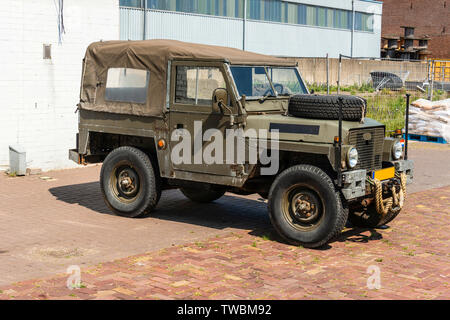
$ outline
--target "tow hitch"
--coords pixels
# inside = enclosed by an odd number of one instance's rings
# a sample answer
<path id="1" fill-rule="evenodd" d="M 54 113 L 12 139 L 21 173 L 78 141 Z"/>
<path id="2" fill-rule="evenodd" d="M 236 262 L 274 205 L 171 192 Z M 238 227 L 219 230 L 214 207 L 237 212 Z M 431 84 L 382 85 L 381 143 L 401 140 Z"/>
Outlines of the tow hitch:
<path id="1" fill-rule="evenodd" d="M 375 178 L 368 176 L 366 181 L 370 184 L 375 201 L 375 206 L 378 214 L 385 216 L 388 212 L 393 211 L 393 212 L 400 211 L 404 205 L 404 201 L 406 197 L 406 181 L 407 179 L 405 171 L 401 173 L 396 173 L 394 178 L 390 179 L 383 183 L 379 180 Z"/>

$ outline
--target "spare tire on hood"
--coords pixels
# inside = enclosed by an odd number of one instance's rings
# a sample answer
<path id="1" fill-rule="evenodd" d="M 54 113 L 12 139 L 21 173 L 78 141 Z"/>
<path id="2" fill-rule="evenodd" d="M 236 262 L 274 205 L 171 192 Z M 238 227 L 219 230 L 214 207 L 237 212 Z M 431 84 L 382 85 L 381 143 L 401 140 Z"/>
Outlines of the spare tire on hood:
<path id="1" fill-rule="evenodd" d="M 304 118 L 316 119 L 339 120 L 339 97 L 342 97 L 342 110 L 343 120 L 350 121 L 360 121 L 365 115 L 366 111 L 367 101 L 361 97 L 345 95 L 320 95 L 312 94 L 306 95 L 295 95 L 290 98 L 288 110 L 291 115 Z"/>

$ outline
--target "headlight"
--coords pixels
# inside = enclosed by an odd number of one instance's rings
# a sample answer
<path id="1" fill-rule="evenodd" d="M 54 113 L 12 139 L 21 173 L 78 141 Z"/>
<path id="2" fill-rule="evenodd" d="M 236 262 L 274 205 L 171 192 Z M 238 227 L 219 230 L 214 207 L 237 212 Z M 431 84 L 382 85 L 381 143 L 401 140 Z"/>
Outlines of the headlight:
<path id="1" fill-rule="evenodd" d="M 399 160 L 403 153 L 403 147 L 401 143 L 401 142 L 398 141 L 393 145 L 392 150 L 392 155 L 394 159 L 395 160 Z"/>
<path id="2" fill-rule="evenodd" d="M 348 151 L 347 156 L 347 163 L 349 167 L 349 168 L 353 168 L 357 165 L 358 161 L 358 153 L 356 149 L 357 148 L 352 148 Z"/>

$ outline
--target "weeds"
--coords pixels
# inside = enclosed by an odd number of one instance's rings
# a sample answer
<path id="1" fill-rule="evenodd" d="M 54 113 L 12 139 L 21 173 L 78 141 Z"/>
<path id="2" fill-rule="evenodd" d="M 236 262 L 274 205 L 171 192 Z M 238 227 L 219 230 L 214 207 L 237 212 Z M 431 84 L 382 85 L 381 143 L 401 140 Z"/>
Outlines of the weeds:
<path id="1" fill-rule="evenodd" d="M 15 171 L 13 172 L 7 172 L 7 175 L 10 177 L 17 177 L 17 172 Z"/>
<path id="2" fill-rule="evenodd" d="M 266 241 L 271 240 L 270 236 L 268 235 L 264 235 L 263 234 L 262 239 Z"/>
<path id="3" fill-rule="evenodd" d="M 366 117 L 371 118 L 382 123 L 386 126 L 386 133 L 388 133 L 395 130 L 404 128 L 405 120 L 406 101 L 405 96 L 407 92 L 405 88 L 398 90 L 390 90 L 386 88 L 376 92 L 371 83 L 365 83 L 361 85 L 356 84 L 349 86 L 341 87 L 340 89 L 341 93 L 360 96 L 367 100 L 367 108 Z M 313 83 L 308 85 L 311 90 L 318 94 L 327 94 L 327 88 L 326 84 L 317 84 Z M 449 94 L 442 90 L 433 90 L 433 101 L 442 100 L 448 98 Z M 417 91 L 410 91 L 411 96 L 410 99 L 411 102 L 421 98 L 426 98 L 426 94 L 421 93 Z M 337 94 L 337 86 L 330 86 L 330 94 Z"/>
<path id="4" fill-rule="evenodd" d="M 200 248 L 205 248 L 205 244 L 204 244 L 201 242 L 195 242 L 195 245 Z"/>

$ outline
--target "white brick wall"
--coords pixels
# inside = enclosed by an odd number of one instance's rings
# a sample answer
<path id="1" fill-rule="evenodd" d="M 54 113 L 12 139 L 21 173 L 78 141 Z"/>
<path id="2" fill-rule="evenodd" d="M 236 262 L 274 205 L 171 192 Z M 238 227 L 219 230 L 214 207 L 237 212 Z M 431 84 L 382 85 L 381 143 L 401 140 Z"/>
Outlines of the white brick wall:
<path id="1" fill-rule="evenodd" d="M 119 0 L 64 0 L 64 22 L 66 31 L 62 44 L 58 44 L 57 14 L 54 0 L 16 0 L 12 1 L 0 1 L 0 166 L 7 165 L 9 161 L 9 145 L 19 144 L 27 150 L 27 166 L 46 170 L 73 167 L 74 163 L 68 160 L 68 149 L 75 147 L 75 135 L 77 131 L 78 115 L 74 113 L 79 99 L 82 60 L 86 48 L 91 42 L 101 40 L 113 40 L 119 38 Z M 52 60 L 43 60 L 43 43 L 52 45 Z"/>

